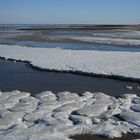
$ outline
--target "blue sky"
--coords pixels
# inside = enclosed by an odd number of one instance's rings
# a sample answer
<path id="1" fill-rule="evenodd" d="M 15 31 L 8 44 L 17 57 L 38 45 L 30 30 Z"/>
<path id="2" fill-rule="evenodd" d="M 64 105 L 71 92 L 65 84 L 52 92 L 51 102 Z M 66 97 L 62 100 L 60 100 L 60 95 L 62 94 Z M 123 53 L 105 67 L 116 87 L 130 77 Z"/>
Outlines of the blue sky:
<path id="1" fill-rule="evenodd" d="M 15 24 L 17 23 L 22 24 L 26 23 L 45 24 L 80 24 L 78 23 L 85 24 L 136 24 L 140 23 L 140 0 L 0 0 L 0 23 Z"/>

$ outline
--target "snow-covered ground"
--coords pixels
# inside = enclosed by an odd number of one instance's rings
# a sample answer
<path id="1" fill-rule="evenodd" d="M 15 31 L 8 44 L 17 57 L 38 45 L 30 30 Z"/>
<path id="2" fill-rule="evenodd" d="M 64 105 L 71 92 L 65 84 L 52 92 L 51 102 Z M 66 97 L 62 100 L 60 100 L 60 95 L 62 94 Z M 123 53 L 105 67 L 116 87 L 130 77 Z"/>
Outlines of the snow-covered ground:
<path id="1" fill-rule="evenodd" d="M 54 48 L 38 48 L 24 47 L 16 46 L 4 45 L 0 45 L 0 56 L 5 58 L 9 58 L 17 60 L 27 61 L 31 63 L 34 66 L 44 69 L 63 71 L 84 72 L 82 73 L 98 74 L 114 76 L 119 76 L 129 78 L 140 79 L 140 52 L 135 52 L 115 51 L 100 51 L 80 50 L 66 50 Z"/>
<path id="2" fill-rule="evenodd" d="M 13 91 L 11 92 L 0 92 L 0 140 L 62 140 L 70 140 L 69 136 L 77 134 L 96 134 L 113 138 L 114 137 L 120 137 L 124 134 L 129 133 L 140 133 L 140 97 L 135 95 L 127 94 L 117 99 L 113 97 L 106 95 L 102 93 L 94 93 L 86 92 L 81 95 L 74 93 L 67 92 L 63 92 L 55 94 L 50 91 L 45 91 L 36 95 L 37 96 L 33 97 L 29 93 L 17 91 Z"/>

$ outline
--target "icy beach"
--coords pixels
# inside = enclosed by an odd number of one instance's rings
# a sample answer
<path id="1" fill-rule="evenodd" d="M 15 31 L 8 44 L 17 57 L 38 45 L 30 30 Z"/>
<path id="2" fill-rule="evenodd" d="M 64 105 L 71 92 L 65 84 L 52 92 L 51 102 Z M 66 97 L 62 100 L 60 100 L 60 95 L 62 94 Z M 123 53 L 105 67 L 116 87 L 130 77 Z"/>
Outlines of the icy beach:
<path id="1" fill-rule="evenodd" d="M 116 76 L 124 78 L 136 79 L 140 80 L 140 52 L 135 52 L 115 51 L 105 51 L 75 50 L 66 50 L 55 48 L 40 48 L 22 47 L 14 45 L 13 46 L 7 45 L 0 45 L 0 57 L 2 57 L 6 59 L 12 59 L 16 60 L 27 61 L 33 65 L 35 67 L 42 69 L 54 70 L 61 71 L 85 73 L 92 74 L 103 75 L 112 76 Z"/>
<path id="2" fill-rule="evenodd" d="M 140 97 L 133 94 L 126 94 L 121 97 L 117 98 L 106 95 L 102 93 L 95 93 L 85 92 L 81 95 L 74 93 L 66 92 L 62 92 L 54 94 L 50 91 L 45 91 L 36 95 L 35 97 L 31 96 L 30 93 L 25 92 L 21 92 L 16 90 L 11 92 L 0 92 L 0 115 L 1 113 L 0 122 L 0 139 L 3 140 L 51 140 L 69 140 L 69 137 L 76 134 L 95 134 L 112 138 L 115 137 L 120 137 L 124 134 L 128 133 L 140 133 Z"/>
<path id="3" fill-rule="evenodd" d="M 102 79 L 98 79 L 99 86 L 96 80 L 92 84 L 92 81 L 84 78 L 82 82 L 77 82 L 82 79 L 75 80 L 76 76 L 74 74 L 71 78 L 68 76 L 66 77 L 63 72 L 86 74 L 95 76 L 96 75 L 106 77 L 118 78 L 140 81 L 140 35 L 139 26 L 124 26 L 113 27 L 109 26 L 69 27 L 55 27 L 51 28 L 47 25 L 38 27 L 30 25 L 25 28 L 18 26 L 7 27 L 1 25 L 0 31 L 1 35 L 0 42 L 0 57 L 3 62 L 1 65 L 1 79 L 1 83 L 0 102 L 0 140 L 68 140 L 72 139 L 71 136 L 89 134 L 103 136 L 111 138 L 117 137 L 121 137 L 125 134 L 132 133 L 136 133 L 140 134 L 140 111 L 139 82 L 133 83 L 125 83 L 118 81 L 117 87 L 113 86 L 113 82 L 107 82 Z M 33 67 L 43 70 L 56 71 L 61 72 L 63 76 L 49 75 L 47 77 L 46 71 L 42 74 L 37 71 L 31 73 L 29 65 L 24 64 L 29 68 L 27 70 L 23 67 L 24 63 L 16 61 L 24 61 L 29 63 Z M 77 86 L 70 88 L 70 83 L 65 81 L 70 81 Z M 17 70 L 13 69 L 14 63 Z M 47 80 L 51 81 L 50 86 Z M 85 83 L 85 87 L 80 83 Z M 8 66 L 3 68 L 4 64 Z M 88 90 L 92 92 L 84 92 Z M 112 93 L 108 93 L 111 89 Z M 57 88 L 62 86 L 64 88 Z M 27 90 L 34 88 L 34 90 Z M 7 61 L 8 59 L 13 61 Z M 94 88 L 89 87 L 94 86 Z"/>

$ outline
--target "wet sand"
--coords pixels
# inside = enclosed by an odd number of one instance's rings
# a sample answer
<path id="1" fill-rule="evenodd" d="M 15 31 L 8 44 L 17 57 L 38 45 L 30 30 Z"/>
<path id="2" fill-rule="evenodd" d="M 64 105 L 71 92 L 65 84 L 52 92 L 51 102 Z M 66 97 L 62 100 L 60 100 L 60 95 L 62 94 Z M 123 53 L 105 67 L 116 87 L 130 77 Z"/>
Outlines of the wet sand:
<path id="1" fill-rule="evenodd" d="M 80 135 L 72 136 L 71 138 L 75 140 L 131 140 L 140 138 L 140 135 L 136 134 L 129 134 L 122 136 L 124 137 L 118 138 L 112 138 L 114 139 L 110 138 L 107 138 L 99 136 L 92 135 L 88 135 L 84 134 L 86 135 Z"/>

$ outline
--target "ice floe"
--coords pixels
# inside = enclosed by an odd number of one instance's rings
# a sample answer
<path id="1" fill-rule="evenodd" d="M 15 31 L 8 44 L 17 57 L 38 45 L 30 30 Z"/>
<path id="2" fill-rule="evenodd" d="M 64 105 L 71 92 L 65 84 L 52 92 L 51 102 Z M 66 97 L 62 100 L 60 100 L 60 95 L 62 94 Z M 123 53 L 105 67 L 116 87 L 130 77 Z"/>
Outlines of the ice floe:
<path id="1" fill-rule="evenodd" d="M 0 140 L 70 140 L 70 135 L 81 134 L 95 134 L 113 138 L 114 137 L 120 137 L 124 134 L 129 133 L 140 133 L 140 97 L 130 94 L 123 95 L 122 97 L 117 98 L 106 95 L 103 93 L 94 93 L 86 92 L 80 95 L 76 93 L 64 92 L 59 93 L 55 94 L 50 91 L 46 91 L 38 94 L 33 97 L 30 93 L 22 92 L 16 90 L 11 92 L 1 92 L 0 97 Z"/>
<path id="2" fill-rule="evenodd" d="M 114 51 L 100 51 L 80 50 L 66 50 L 54 48 L 40 48 L 22 47 L 18 46 L 0 45 L 0 56 L 5 58 L 6 59 L 12 59 L 16 60 L 27 61 L 31 63 L 34 67 L 39 67 L 37 68 L 45 69 L 61 71 L 68 71 L 84 73 L 103 75 L 116 76 L 123 77 L 127 78 L 140 79 L 140 52 L 136 52 Z"/>

